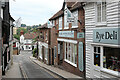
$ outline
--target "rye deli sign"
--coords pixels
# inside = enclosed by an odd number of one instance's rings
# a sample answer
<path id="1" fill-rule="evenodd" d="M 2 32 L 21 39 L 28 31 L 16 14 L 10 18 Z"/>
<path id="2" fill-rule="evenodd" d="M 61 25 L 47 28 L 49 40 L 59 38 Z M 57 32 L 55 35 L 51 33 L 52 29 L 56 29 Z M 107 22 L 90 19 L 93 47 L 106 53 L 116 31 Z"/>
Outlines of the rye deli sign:
<path id="1" fill-rule="evenodd" d="M 114 44 L 119 45 L 120 43 L 120 36 L 119 38 L 120 34 L 120 28 L 106 28 L 104 29 L 94 29 L 93 32 L 93 42 L 102 43 L 110 44 Z"/>
<path id="2" fill-rule="evenodd" d="M 59 37 L 63 37 L 74 38 L 74 31 L 59 31 Z"/>

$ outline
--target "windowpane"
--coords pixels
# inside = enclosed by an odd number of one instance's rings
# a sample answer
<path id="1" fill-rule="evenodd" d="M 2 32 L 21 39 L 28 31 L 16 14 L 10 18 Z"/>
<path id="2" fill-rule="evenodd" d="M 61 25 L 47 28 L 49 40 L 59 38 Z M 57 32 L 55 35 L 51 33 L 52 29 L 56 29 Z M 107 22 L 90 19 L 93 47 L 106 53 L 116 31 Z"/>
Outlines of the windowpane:
<path id="1" fill-rule="evenodd" d="M 77 45 L 73 46 L 75 47 L 75 64 L 77 64 Z"/>
<path id="2" fill-rule="evenodd" d="M 106 21 L 106 2 L 98 2 L 97 5 L 97 22 L 102 22 Z"/>
<path id="3" fill-rule="evenodd" d="M 100 54 L 101 50 L 100 52 L 100 47 L 94 47 L 94 65 L 99 66 L 100 66 Z"/>
<path id="4" fill-rule="evenodd" d="M 94 65 L 99 66 L 100 66 L 100 54 L 95 54 L 94 52 Z"/>

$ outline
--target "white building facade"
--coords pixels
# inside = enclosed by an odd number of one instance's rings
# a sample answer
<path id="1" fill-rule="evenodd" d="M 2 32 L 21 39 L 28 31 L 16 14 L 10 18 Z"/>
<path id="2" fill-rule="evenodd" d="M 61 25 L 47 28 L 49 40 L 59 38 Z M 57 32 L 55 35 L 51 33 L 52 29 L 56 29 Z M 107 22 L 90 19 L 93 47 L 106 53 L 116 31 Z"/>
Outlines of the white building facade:
<path id="1" fill-rule="evenodd" d="M 120 36 L 119 37 L 120 33 L 120 2 L 93 2 L 89 3 L 86 3 L 84 8 L 85 10 L 85 27 L 86 35 L 85 33 L 86 41 L 85 39 L 86 45 L 86 78 L 120 78 L 120 40 L 119 42 Z"/>

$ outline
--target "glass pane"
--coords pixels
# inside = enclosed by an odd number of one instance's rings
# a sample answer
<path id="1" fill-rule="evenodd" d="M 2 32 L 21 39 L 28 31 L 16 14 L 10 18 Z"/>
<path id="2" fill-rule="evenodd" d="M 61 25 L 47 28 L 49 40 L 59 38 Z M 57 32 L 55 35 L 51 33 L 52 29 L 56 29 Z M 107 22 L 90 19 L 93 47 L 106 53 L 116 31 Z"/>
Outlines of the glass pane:
<path id="1" fill-rule="evenodd" d="M 75 64 L 77 64 L 77 45 L 73 46 L 75 47 Z"/>
<path id="2" fill-rule="evenodd" d="M 96 52 L 96 47 L 94 47 L 94 52 Z"/>
<path id="3" fill-rule="evenodd" d="M 98 47 L 98 53 L 100 53 L 100 47 Z"/>
<path id="4" fill-rule="evenodd" d="M 94 65 L 99 66 L 100 66 L 100 54 L 95 54 L 94 52 Z"/>

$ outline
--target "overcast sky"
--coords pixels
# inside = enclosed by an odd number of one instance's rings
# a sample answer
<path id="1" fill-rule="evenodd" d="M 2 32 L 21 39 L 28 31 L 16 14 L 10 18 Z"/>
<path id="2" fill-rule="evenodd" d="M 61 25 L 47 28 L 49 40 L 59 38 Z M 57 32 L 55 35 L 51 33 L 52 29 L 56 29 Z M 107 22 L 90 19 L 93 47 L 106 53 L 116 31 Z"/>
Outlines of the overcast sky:
<path id="1" fill-rule="evenodd" d="M 16 20 L 20 17 L 22 18 L 22 23 L 29 25 L 35 25 L 42 24 L 46 23 L 49 18 L 51 17 L 58 11 L 62 8 L 63 2 L 65 0 L 17 0 L 13 1 L 15 0 L 10 0 L 10 12 L 13 18 Z"/>

